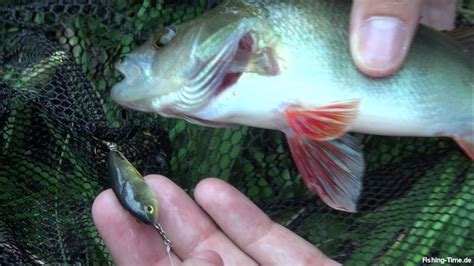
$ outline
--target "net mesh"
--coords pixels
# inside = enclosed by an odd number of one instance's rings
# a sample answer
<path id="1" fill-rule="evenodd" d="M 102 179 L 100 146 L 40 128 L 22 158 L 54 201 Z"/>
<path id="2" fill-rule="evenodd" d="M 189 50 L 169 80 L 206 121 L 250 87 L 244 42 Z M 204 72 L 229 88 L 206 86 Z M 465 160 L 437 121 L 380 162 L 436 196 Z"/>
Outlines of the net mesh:
<path id="1" fill-rule="evenodd" d="M 471 162 L 450 139 L 384 137 L 356 135 L 364 145 L 367 167 L 359 213 L 352 214 L 332 210 L 305 188 L 296 172 L 283 133 L 253 128 L 212 129 L 123 109 L 112 102 L 109 96 L 111 86 L 122 78 L 112 66 L 161 26 L 191 19 L 215 5 L 215 1 L 182 1 L 120 0 L 110 1 L 3 1 L 0 8 L 0 264 L 83 263 L 112 262 L 110 257 L 92 222 L 90 209 L 95 196 L 108 187 L 106 162 L 107 148 L 99 140 L 114 141 L 131 162 L 144 174 L 159 173 L 168 176 L 192 195 L 193 188 L 202 177 L 215 176 L 224 179 L 249 196 L 273 219 L 305 238 L 335 260 L 349 264 L 420 264 L 423 257 L 474 257 L 474 168 Z M 461 16 L 457 23 L 467 23 Z"/>

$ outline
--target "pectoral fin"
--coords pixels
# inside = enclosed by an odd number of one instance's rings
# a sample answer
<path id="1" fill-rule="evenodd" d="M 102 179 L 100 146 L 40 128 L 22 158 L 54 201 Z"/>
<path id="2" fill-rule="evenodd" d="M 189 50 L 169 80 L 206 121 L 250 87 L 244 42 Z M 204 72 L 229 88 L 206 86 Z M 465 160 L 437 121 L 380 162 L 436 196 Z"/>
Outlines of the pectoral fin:
<path id="1" fill-rule="evenodd" d="M 305 136 L 318 141 L 331 140 L 337 138 L 347 131 L 358 113 L 358 107 L 359 101 L 350 101 L 346 102 L 335 103 L 325 106 L 317 108 L 289 108 L 284 111 L 285 116 L 290 127 L 298 136 Z"/>
<path id="2" fill-rule="evenodd" d="M 293 159 L 299 171 L 306 186 L 317 193 L 318 195 L 326 204 L 335 209 L 350 212 L 356 212 L 357 208 L 357 202 L 362 189 L 361 180 L 364 170 L 364 160 L 361 148 L 356 139 L 347 134 L 336 140 L 320 142 L 314 140 L 308 137 L 293 135 L 289 135 L 288 140 Z"/>

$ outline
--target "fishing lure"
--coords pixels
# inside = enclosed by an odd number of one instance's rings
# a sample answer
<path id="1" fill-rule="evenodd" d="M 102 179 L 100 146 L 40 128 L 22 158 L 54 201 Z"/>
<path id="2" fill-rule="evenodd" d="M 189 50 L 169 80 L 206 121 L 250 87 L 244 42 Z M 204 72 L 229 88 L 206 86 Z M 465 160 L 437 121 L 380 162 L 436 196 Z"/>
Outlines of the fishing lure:
<path id="1" fill-rule="evenodd" d="M 135 217 L 143 223 L 152 225 L 156 229 L 163 239 L 165 247 L 172 264 L 171 256 L 170 255 L 172 244 L 171 240 L 167 237 L 166 233 L 161 225 L 157 222 L 159 211 L 159 204 L 156 195 L 150 186 L 145 181 L 142 175 L 138 171 L 117 148 L 116 143 L 105 142 L 110 151 L 108 157 L 108 165 L 112 188 L 121 205 Z"/>

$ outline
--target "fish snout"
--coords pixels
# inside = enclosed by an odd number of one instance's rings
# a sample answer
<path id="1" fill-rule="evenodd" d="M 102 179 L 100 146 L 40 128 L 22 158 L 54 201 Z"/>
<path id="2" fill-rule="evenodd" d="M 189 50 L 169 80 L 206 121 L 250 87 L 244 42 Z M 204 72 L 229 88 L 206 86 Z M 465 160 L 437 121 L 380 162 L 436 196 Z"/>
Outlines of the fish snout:
<path id="1" fill-rule="evenodd" d="M 132 55 L 128 55 L 114 66 L 115 68 L 125 76 L 124 82 L 128 85 L 131 86 L 137 85 L 140 79 L 146 78 L 149 73 L 151 67 L 151 63 L 149 59 L 144 58 L 140 58 L 136 56 Z"/>
<path id="2" fill-rule="evenodd" d="M 113 86 L 111 92 L 111 97 L 113 101 L 125 107 L 139 111 L 148 112 L 158 112 L 162 109 L 163 105 L 168 104 L 175 101 L 175 97 L 169 95 L 178 90 L 177 86 L 172 80 L 164 78 L 158 77 L 154 75 L 156 71 L 152 71 L 152 58 L 144 56 L 140 54 L 131 54 L 126 56 L 123 60 L 115 65 L 115 68 L 125 76 L 123 80 Z"/>
<path id="3" fill-rule="evenodd" d="M 133 54 L 126 57 L 115 65 L 115 68 L 125 76 L 124 79 L 113 86 L 111 92 L 111 97 L 113 101 L 120 105 L 134 110 L 146 112 L 154 111 L 154 103 L 159 101 L 160 91 L 156 88 L 160 88 L 160 84 L 157 84 L 158 81 L 149 76 L 151 64 L 148 60 L 139 58 Z"/>

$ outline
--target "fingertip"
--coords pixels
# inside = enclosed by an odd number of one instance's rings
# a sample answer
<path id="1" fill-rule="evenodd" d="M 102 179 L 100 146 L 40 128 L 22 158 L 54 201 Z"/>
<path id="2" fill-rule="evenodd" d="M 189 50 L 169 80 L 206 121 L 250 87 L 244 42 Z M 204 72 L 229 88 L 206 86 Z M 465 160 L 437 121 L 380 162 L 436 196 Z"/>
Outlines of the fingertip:
<path id="1" fill-rule="evenodd" d="M 227 184 L 226 182 L 221 179 L 214 177 L 209 177 L 204 179 L 203 179 L 197 183 L 199 184 L 196 185 L 196 189 L 197 188 L 202 185 L 207 185 L 209 182 L 210 184 L 217 183 L 222 183 Z"/>
<path id="2" fill-rule="evenodd" d="M 405 0 L 401 1 L 381 1 L 370 0 L 366 1 L 356 0 L 354 3 L 351 14 L 349 41 L 350 45 L 350 51 L 355 65 L 361 72 L 369 76 L 378 78 L 388 76 L 394 74 L 401 68 L 410 48 L 418 23 L 420 10 L 422 3 L 420 0 L 410 1 Z"/>
<path id="3" fill-rule="evenodd" d="M 451 30 L 455 28 L 456 10 L 457 2 L 452 0 L 432 0 L 428 1 L 424 1 L 424 5 L 422 9 L 421 23 L 434 28 L 438 30 Z"/>
<path id="4" fill-rule="evenodd" d="M 194 192 L 194 197 L 199 204 L 204 204 L 208 201 L 213 199 L 211 198 L 217 194 L 217 193 L 221 193 L 225 192 L 228 188 L 233 188 L 221 179 L 210 177 L 212 178 L 207 178 L 202 180 L 197 184 L 195 189 Z"/>
<path id="5" fill-rule="evenodd" d="M 410 47 L 412 36 L 413 27 L 396 19 L 388 17 L 373 17 L 362 23 L 362 25 L 352 30 L 350 38 L 350 50 L 354 63 L 361 72 L 369 76 L 377 78 L 388 76 L 393 74 L 401 68 Z"/>
<path id="6" fill-rule="evenodd" d="M 100 225 L 103 220 L 107 220 L 107 218 L 109 214 L 108 210 L 111 210 L 111 206 L 115 206 L 117 205 L 117 201 L 113 192 L 110 188 L 106 190 L 101 192 L 95 199 L 92 206 L 92 217 L 96 225 L 97 226 L 101 226 Z"/>
<path id="7" fill-rule="evenodd" d="M 201 191 L 205 191 L 209 189 L 213 189 L 214 186 L 219 185 L 219 183 L 223 183 L 224 182 L 220 179 L 212 177 L 208 177 L 210 178 L 201 179 L 203 180 L 199 181 L 195 188 L 195 196 L 196 194 L 196 193 L 200 193 Z"/>
<path id="8" fill-rule="evenodd" d="M 147 183 L 152 187 L 156 194 L 158 198 L 159 202 L 163 203 L 166 202 L 170 202 L 178 200 L 182 198 L 185 194 L 179 186 L 172 181 L 172 180 L 165 176 L 159 175 L 148 175 L 144 177 L 144 178 Z"/>
<path id="9" fill-rule="evenodd" d="M 167 177 L 162 175 L 148 175 L 144 177 L 145 181 L 151 186 L 157 195 L 158 196 L 159 200 L 163 200 L 165 198 L 173 197 L 176 193 L 180 193 L 181 189 L 171 180 Z"/>
<path id="10" fill-rule="evenodd" d="M 103 191 L 95 198 L 93 202 L 92 207 L 91 209 L 93 218 L 97 217 L 98 213 L 99 214 L 98 210 L 103 206 L 103 202 L 106 200 L 107 196 L 106 190 L 104 191 Z"/>
<path id="11" fill-rule="evenodd" d="M 165 182 L 170 181 L 169 178 L 166 177 L 162 175 L 155 174 L 151 174 L 144 177 L 145 181 L 147 181 L 151 183 L 158 184 L 161 182 Z"/>
<path id="12" fill-rule="evenodd" d="M 364 74 L 373 78 L 381 78 L 390 76 L 394 74 L 400 69 L 403 64 L 405 57 L 401 57 L 399 61 L 398 59 L 397 61 L 387 65 L 385 65 L 382 67 L 374 67 L 368 64 L 367 64 L 365 59 L 363 59 L 364 55 L 354 55 L 354 53 L 353 52 L 354 63 L 360 72 Z"/>

